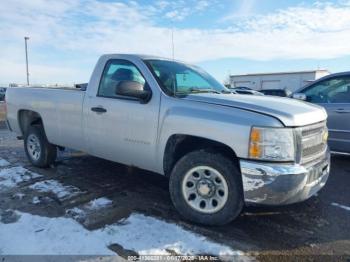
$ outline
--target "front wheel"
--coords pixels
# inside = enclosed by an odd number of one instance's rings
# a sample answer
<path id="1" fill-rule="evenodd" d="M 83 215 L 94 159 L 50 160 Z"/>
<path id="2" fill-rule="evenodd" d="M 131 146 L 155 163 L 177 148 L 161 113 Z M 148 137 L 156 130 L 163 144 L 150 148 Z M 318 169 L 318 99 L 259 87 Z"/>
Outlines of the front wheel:
<path id="1" fill-rule="evenodd" d="M 40 167 L 47 167 L 52 164 L 55 160 L 57 155 L 57 147 L 49 143 L 46 137 L 43 127 L 38 125 L 34 125 L 29 127 L 25 135 L 24 142 L 24 146 L 27 157 L 31 163 L 35 166 Z"/>
<path id="2" fill-rule="evenodd" d="M 239 171 L 232 161 L 218 152 L 207 150 L 199 150 L 187 154 L 178 161 L 173 169 L 170 178 L 170 195 L 175 207 L 181 215 L 190 220 L 201 224 L 212 225 L 221 225 L 229 223 L 239 215 L 243 206 L 243 198 L 241 177 Z"/>

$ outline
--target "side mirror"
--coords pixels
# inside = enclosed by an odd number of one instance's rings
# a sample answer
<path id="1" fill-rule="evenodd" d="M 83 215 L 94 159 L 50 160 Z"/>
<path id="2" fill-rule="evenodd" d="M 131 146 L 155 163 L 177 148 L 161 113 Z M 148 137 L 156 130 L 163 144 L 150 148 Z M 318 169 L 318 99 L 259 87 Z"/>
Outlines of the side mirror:
<path id="1" fill-rule="evenodd" d="M 120 81 L 117 85 L 115 90 L 115 94 L 120 96 L 124 96 L 136 98 L 145 103 L 149 101 L 151 97 L 151 92 L 150 90 L 146 90 L 144 89 L 144 85 L 136 81 Z"/>
<path id="2" fill-rule="evenodd" d="M 295 99 L 306 101 L 307 98 L 305 94 L 303 93 L 296 93 L 291 96 Z"/>

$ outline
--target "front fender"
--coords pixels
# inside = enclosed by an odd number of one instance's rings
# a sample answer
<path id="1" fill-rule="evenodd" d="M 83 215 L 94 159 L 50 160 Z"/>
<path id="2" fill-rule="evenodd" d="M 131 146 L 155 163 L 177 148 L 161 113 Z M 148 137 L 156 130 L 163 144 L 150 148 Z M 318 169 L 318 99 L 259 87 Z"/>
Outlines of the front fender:
<path id="1" fill-rule="evenodd" d="M 158 159 L 158 163 L 160 163 L 159 169 L 163 172 L 163 159 L 168 139 L 172 136 L 177 134 L 194 136 L 209 139 L 226 145 L 232 149 L 236 154 L 238 158 L 246 158 L 248 154 L 248 146 L 251 126 L 255 125 L 264 126 L 281 126 L 281 123 L 274 118 L 256 113 L 235 108 L 228 107 L 183 100 L 179 98 L 168 98 L 166 102 L 162 103 L 164 106 L 161 111 L 159 125 L 159 133 L 157 153 Z"/>

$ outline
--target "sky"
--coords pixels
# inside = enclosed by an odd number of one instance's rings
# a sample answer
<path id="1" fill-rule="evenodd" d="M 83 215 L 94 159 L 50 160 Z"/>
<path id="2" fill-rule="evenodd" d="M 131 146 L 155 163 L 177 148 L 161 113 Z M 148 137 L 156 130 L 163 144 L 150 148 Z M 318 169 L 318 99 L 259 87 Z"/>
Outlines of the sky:
<path id="1" fill-rule="evenodd" d="M 220 81 L 224 81 L 229 74 L 325 69 L 335 72 L 350 70 L 350 0 L 303 1 L 297 0 L 177 0 L 145 0 L 139 1 L 109 0 L 2 0 L 0 7 L 0 84 L 6 86 L 10 83 L 26 83 L 24 36 L 30 37 L 28 44 L 30 79 L 31 84 L 69 84 L 87 82 L 99 56 L 106 53 L 127 53 L 148 54 L 172 58 L 172 31 L 174 36 L 174 49 L 175 59 L 199 65 L 213 75 Z"/>

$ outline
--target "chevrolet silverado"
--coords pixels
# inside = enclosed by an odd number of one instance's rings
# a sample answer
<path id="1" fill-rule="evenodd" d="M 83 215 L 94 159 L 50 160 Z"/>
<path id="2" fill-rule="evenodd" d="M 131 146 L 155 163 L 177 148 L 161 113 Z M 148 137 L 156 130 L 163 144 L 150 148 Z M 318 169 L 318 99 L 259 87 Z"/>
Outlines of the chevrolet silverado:
<path id="1" fill-rule="evenodd" d="M 326 125 L 327 114 L 322 107 L 293 99 L 264 96 L 249 96 L 234 94 L 199 67 L 180 62 L 151 56 L 111 54 L 102 56 L 97 62 L 88 85 L 73 89 L 63 88 L 23 87 L 9 88 L 6 93 L 7 121 L 8 127 L 24 140 L 24 148 L 27 156 L 33 165 L 46 168 L 55 161 L 58 149 L 71 148 L 102 158 L 152 171 L 169 177 L 170 196 L 178 212 L 187 219 L 201 224 L 216 225 L 228 223 L 239 215 L 244 205 L 284 205 L 308 199 L 324 186 L 328 177 L 330 166 L 327 142 L 328 131 Z"/>

